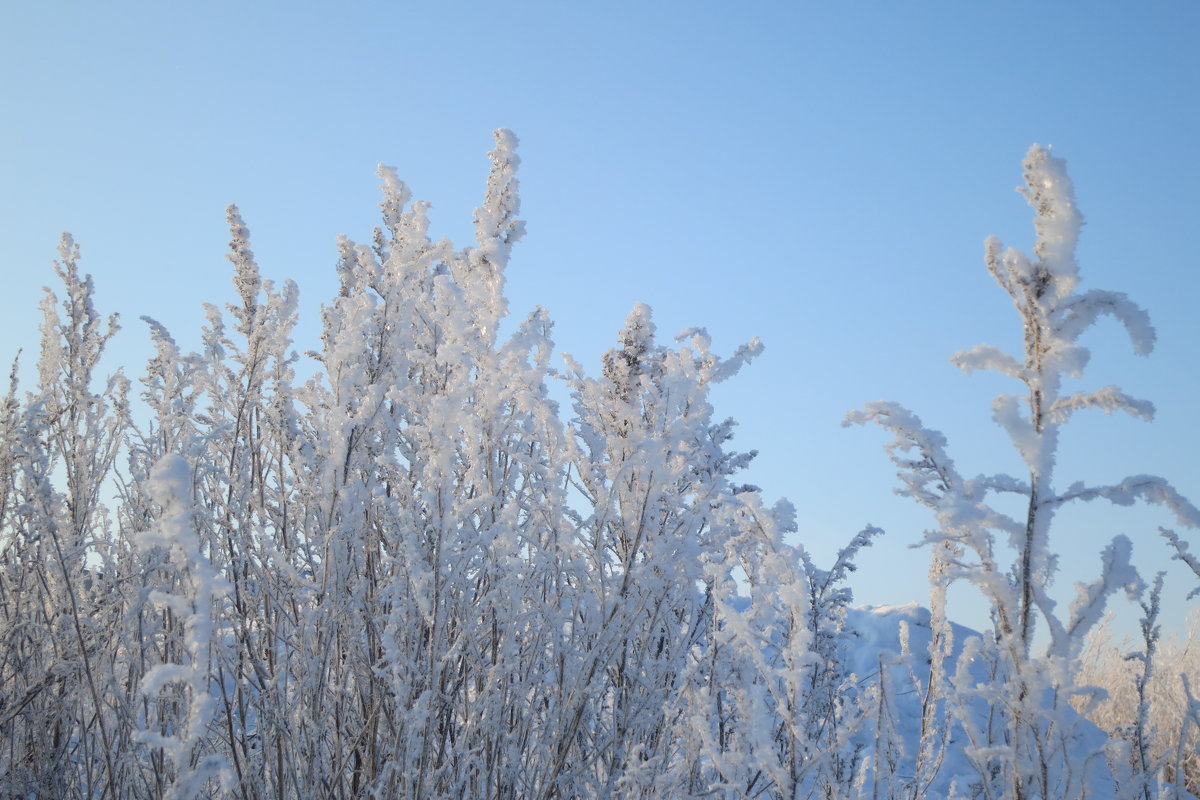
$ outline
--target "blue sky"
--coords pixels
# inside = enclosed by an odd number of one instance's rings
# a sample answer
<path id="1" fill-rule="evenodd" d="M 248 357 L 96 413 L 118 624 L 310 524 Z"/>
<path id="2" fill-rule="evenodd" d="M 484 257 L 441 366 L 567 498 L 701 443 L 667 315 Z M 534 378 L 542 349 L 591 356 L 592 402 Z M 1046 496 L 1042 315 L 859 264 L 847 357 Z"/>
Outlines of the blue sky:
<path id="1" fill-rule="evenodd" d="M 865 556 L 854 588 L 861 603 L 898 603 L 925 599 L 926 554 L 908 547 L 932 521 L 919 507 L 893 495 L 882 431 L 840 427 L 843 414 L 867 400 L 902 401 L 948 436 L 960 469 L 969 474 L 1020 468 L 989 416 L 991 395 L 1016 388 L 993 376 L 960 374 L 947 360 L 952 352 L 981 343 L 1019 345 L 1018 317 L 981 265 L 982 241 L 990 233 L 1026 250 L 1032 240 L 1031 213 L 1017 193 L 1022 155 L 1036 141 L 1066 158 L 1088 223 L 1080 251 L 1084 286 L 1127 292 L 1151 312 L 1161 343 L 1150 359 L 1134 359 L 1115 324 L 1103 323 L 1086 342 L 1096 348 L 1085 387 L 1115 383 L 1160 408 L 1154 425 L 1098 415 L 1074 422 L 1061 442 L 1060 478 L 1110 482 L 1133 473 L 1160 473 L 1193 499 L 1200 499 L 1200 429 L 1195 425 L 1200 279 L 1193 238 L 1199 213 L 1200 4 L 1181 1 L 1152 3 L 762 2 L 456 3 L 8 3 L 0 12 L 0 239 L 5 287 L 0 303 L 5 359 L 36 346 L 37 306 L 60 230 L 75 234 L 103 310 L 120 312 L 125 326 L 108 364 L 137 374 L 149 351 L 140 314 L 156 316 L 186 345 L 196 343 L 203 302 L 231 299 L 223 206 L 240 205 L 265 274 L 299 281 L 302 299 L 301 349 L 318 346 L 319 305 L 334 294 L 335 235 L 365 239 L 376 220 L 376 162 L 394 164 L 418 197 L 432 201 L 435 232 L 463 242 L 482 189 L 493 127 L 510 127 L 521 137 L 523 212 L 530 233 L 515 252 L 508 279 L 513 314 L 544 305 L 555 319 L 558 348 L 594 366 L 636 300 L 650 304 L 662 334 L 704 324 L 724 353 L 757 334 L 767 345 L 763 357 L 714 395 L 718 413 L 741 421 L 736 445 L 762 453 L 750 476 L 770 498 L 788 496 L 800 511 L 801 539 L 821 562 L 868 521 L 889 531 Z M 1061 517 L 1055 547 L 1065 555 L 1059 593 L 1096 572 L 1098 551 L 1114 533 L 1129 533 L 1144 572 L 1168 568 L 1167 623 L 1183 624 L 1190 574 L 1170 563 L 1154 530 L 1171 521 L 1161 513 L 1096 507 Z M 983 625 L 981 607 L 965 591 L 953 598 L 967 624 Z"/>

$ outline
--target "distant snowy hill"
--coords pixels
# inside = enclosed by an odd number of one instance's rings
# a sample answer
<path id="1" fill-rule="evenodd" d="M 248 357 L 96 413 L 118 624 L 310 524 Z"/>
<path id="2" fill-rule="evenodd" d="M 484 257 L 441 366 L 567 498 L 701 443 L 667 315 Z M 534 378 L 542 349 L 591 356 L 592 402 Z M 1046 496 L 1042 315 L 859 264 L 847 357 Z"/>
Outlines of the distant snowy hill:
<path id="1" fill-rule="evenodd" d="M 952 642 L 945 666 L 947 680 L 962 688 L 979 692 L 969 709 L 950 710 L 945 753 L 922 787 L 910 786 L 917 778 L 912 771 L 920 750 L 923 696 L 930 679 L 930 645 L 933 635 L 930 610 L 913 603 L 899 606 L 858 607 L 847 611 L 846 666 L 866 686 L 880 685 L 891 694 L 888 720 L 871 719 L 857 735 L 868 751 L 884 745 L 894 748 L 897 771 L 892 780 L 906 783 L 918 798 L 976 797 L 978 770 L 971 760 L 989 755 L 969 739 L 968 726 L 982 732 L 988 726 L 992 703 L 1004 699 L 988 697 L 992 685 L 986 665 L 978 658 L 968 660 L 969 675 L 956 675 L 964 650 L 984 638 L 980 632 L 949 622 Z M 1103 755 L 1109 737 L 1092 723 L 1068 711 L 1071 727 L 1062 733 L 1059 743 L 1072 755 L 1068 759 L 1087 788 L 1082 796 L 1098 798 L 1113 796 L 1113 775 Z M 881 665 L 887 674 L 882 682 L 877 680 Z M 934 721 L 947 726 L 946 716 L 937 716 Z M 866 777 L 866 787 L 876 778 L 873 774 Z"/>

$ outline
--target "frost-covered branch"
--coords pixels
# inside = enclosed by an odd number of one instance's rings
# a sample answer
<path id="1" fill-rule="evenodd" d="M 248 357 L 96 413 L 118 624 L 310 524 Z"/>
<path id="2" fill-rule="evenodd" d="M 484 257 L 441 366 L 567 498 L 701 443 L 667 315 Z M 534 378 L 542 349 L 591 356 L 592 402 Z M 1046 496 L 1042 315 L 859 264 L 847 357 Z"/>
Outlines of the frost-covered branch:
<path id="1" fill-rule="evenodd" d="M 1103 315 L 1112 315 L 1125 327 L 1136 355 L 1147 356 L 1152 352 L 1156 341 L 1156 333 L 1147 312 L 1129 299 L 1124 293 L 1100 290 L 1090 290 L 1073 296 L 1059 305 L 1060 315 L 1055 332 L 1064 340 L 1074 342 Z"/>
<path id="2" fill-rule="evenodd" d="M 1154 421 L 1155 406 L 1148 401 L 1133 398 L 1114 386 L 1107 386 L 1094 391 L 1076 393 L 1058 400 L 1049 409 L 1048 416 L 1051 421 L 1058 424 L 1066 423 L 1075 411 L 1087 408 L 1097 408 L 1110 415 L 1116 411 L 1123 411 L 1136 418 L 1140 418 L 1146 421 Z"/>
<path id="3" fill-rule="evenodd" d="M 951 358 L 952 363 L 965 372 L 970 373 L 974 371 L 990 369 L 1018 380 L 1025 380 L 1027 376 L 1025 369 L 1018 361 L 1009 354 L 991 345 L 979 345 L 972 349 L 955 353 Z"/>
<path id="4" fill-rule="evenodd" d="M 1190 551 L 1188 542 L 1184 541 L 1172 530 L 1159 528 L 1161 534 L 1175 551 L 1172 559 L 1183 561 L 1200 579 L 1200 559 Z M 1200 585 L 1187 594 L 1189 599 L 1200 594 Z"/>
<path id="5" fill-rule="evenodd" d="M 863 409 L 847 413 L 842 425 L 875 423 L 896 435 L 896 438 L 884 446 L 894 464 L 899 468 L 898 476 L 905 486 L 897 492 L 932 508 L 937 508 L 942 496 L 952 487 L 962 483 L 946 450 L 946 439 L 940 432 L 924 427 L 919 417 L 904 407 L 892 402 L 877 401 L 865 405 Z"/>
<path id="6" fill-rule="evenodd" d="M 1076 583 L 1076 597 L 1070 607 L 1068 621 L 1062 625 L 1054 614 L 1045 615 L 1050 628 L 1051 642 L 1048 653 L 1052 657 L 1067 659 L 1077 658 L 1089 631 L 1102 619 L 1108 598 L 1119 591 L 1124 591 L 1129 599 L 1137 600 L 1144 590 L 1144 583 L 1131 562 L 1132 544 L 1127 536 L 1118 536 L 1102 551 L 1100 577 L 1090 584 Z"/>
<path id="7" fill-rule="evenodd" d="M 1045 499 L 1048 505 L 1059 505 L 1078 500 L 1088 502 L 1098 499 L 1103 499 L 1120 506 L 1130 506 L 1139 500 L 1164 507 L 1172 512 L 1181 525 L 1191 528 L 1200 528 L 1200 510 L 1163 478 L 1151 475 L 1135 475 L 1127 478 L 1117 484 L 1098 487 L 1088 487 L 1080 482 L 1073 483 L 1064 493 Z"/>

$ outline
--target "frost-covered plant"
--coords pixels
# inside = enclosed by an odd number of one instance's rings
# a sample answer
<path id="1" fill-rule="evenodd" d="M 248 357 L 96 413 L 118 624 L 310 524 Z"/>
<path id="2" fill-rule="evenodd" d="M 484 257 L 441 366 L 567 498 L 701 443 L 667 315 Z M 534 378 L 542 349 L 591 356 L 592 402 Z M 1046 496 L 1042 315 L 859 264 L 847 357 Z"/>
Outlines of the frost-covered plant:
<path id="1" fill-rule="evenodd" d="M 1151 800 L 1153 777 L 1159 770 L 1152 760 L 1151 749 L 1154 736 L 1151 728 L 1149 687 L 1153 678 L 1155 657 L 1161 632 L 1158 619 L 1161 608 L 1161 596 L 1164 572 L 1157 574 L 1148 599 L 1140 601 L 1144 616 L 1140 619 L 1143 647 L 1141 651 L 1129 654 L 1126 658 L 1140 665 L 1135 680 L 1137 700 L 1137 713 L 1135 723 L 1126 731 L 1126 737 L 1130 740 L 1134 778 L 1134 790 L 1147 800 Z"/>
<path id="2" fill-rule="evenodd" d="M 1025 158 L 1025 196 L 1035 211 L 1036 241 L 1032 257 L 988 239 L 985 258 L 986 267 L 1017 308 L 1024 332 L 1023 354 L 1018 358 L 986 344 L 954 355 L 953 362 L 963 370 L 993 369 L 1023 384 L 1025 397 L 1003 394 L 993 401 L 993 418 L 1003 428 L 1028 469 L 1027 480 L 1000 474 L 963 478 L 946 453 L 944 436 L 923 426 L 915 415 L 894 403 L 876 402 L 848 416 L 848 422 L 875 422 L 896 434 L 887 449 L 900 471 L 903 493 L 934 510 L 939 526 L 924 539 L 933 549 L 935 584 L 966 579 L 988 598 L 994 620 L 993 653 L 984 655 L 1006 687 L 997 695 L 963 686 L 964 674 L 959 668 L 959 692 L 971 691 L 1004 719 L 1001 739 L 988 728 L 977 731 L 982 740 L 975 742 L 982 791 L 1019 798 L 1075 795 L 1087 785 L 1073 768 L 1072 722 L 1065 701 L 1075 691 L 1071 675 L 1085 635 L 1099 620 L 1108 597 L 1121 589 L 1136 596 L 1143 586 L 1129 560 L 1131 544 L 1119 535 L 1103 550 L 1100 579 L 1080 588 L 1076 600 L 1064 616 L 1047 593 L 1058 566 L 1050 539 L 1056 510 L 1069 502 L 1102 499 L 1122 505 L 1142 500 L 1167 506 L 1184 526 L 1200 526 L 1200 513 L 1161 478 L 1139 474 L 1111 486 L 1056 485 L 1054 471 L 1059 429 L 1078 411 L 1092 408 L 1151 419 L 1154 407 L 1111 386 L 1063 395 L 1062 378 L 1080 376 L 1090 355 L 1078 338 L 1103 315 L 1112 315 L 1125 325 L 1137 354 L 1149 354 L 1155 337 L 1147 315 L 1123 294 L 1099 290 L 1080 291 L 1075 249 L 1082 223 L 1063 161 L 1038 145 Z M 1024 500 L 1024 518 L 1013 518 L 988 502 L 993 494 L 1015 494 Z M 1032 652 L 1037 622 L 1044 624 L 1050 641 L 1043 655 Z M 994 546 L 997 533 L 1005 536 L 1017 559 L 1009 566 Z"/>
<path id="3" fill-rule="evenodd" d="M 219 576 L 203 552 L 192 514 L 192 469 L 183 457 L 169 453 L 156 465 L 150 476 L 147 491 L 161 510 L 154 527 L 137 537 L 142 548 L 159 550 L 164 556 L 163 568 L 176 573 L 181 582 L 177 591 L 151 590 L 148 601 L 169 610 L 182 623 L 182 648 L 180 663 L 158 663 L 145 672 L 138 689 L 149 700 L 145 728 L 137 734 L 137 739 L 163 751 L 170 760 L 172 769 L 162 796 L 179 800 L 191 800 L 205 791 L 205 784 L 214 779 L 229 787 L 234 779 L 227 757 L 213 750 L 209 740 L 217 709 L 217 684 L 214 651 L 221 648 L 223 636 L 218 626 L 220 600 L 228 593 L 228 584 Z"/>
<path id="4" fill-rule="evenodd" d="M 410 192 L 390 168 L 383 168 L 383 223 L 369 246 L 339 241 L 341 293 L 325 310 L 324 381 L 309 383 L 303 394 L 312 430 L 308 469 L 300 481 L 308 529 L 316 545 L 312 568 L 313 637 L 322 689 L 340 717 L 336 736 L 314 744 L 337 766 L 325 779 L 391 797 L 532 796 L 553 780 L 551 767 L 525 755 L 534 751 L 552 760 L 556 729 L 546 720 L 554 711 L 531 703 L 540 693 L 550 706 L 556 692 L 548 677 L 569 664 L 565 643 L 581 568 L 572 531 L 565 523 L 564 434 L 545 386 L 550 349 L 549 320 L 538 310 L 502 342 L 497 333 L 504 315 L 503 274 L 511 247 L 522 235 L 517 196 L 515 135 L 499 130 L 484 202 L 476 212 L 476 242 L 464 250 L 428 238 L 427 204 L 410 201 Z"/>
<path id="5" fill-rule="evenodd" d="M 1194 693 L 1189 676 L 1197 674 L 1193 671 L 1179 674 L 1185 700 L 1183 707 L 1184 720 L 1173 752 L 1163 773 L 1163 780 L 1170 784 L 1172 800 L 1184 797 L 1180 789 L 1184 789 L 1194 796 L 1200 794 L 1200 749 L 1195 745 L 1200 738 L 1200 698 Z"/>
<path id="6" fill-rule="evenodd" d="M 575 713 L 592 722 L 585 731 L 562 729 L 577 742 L 560 753 L 596 766 L 556 790 L 597 792 L 614 780 L 627 796 L 659 796 L 682 779 L 701 786 L 713 778 L 697 774 L 707 736 L 690 728 L 683 701 L 709 693 L 713 685 L 696 674 L 696 665 L 716 656 L 711 642 L 718 610 L 732 582 L 726 548 L 742 521 L 734 512 L 754 490 L 730 480 L 754 455 L 728 452 L 724 445 L 732 436 L 732 421 L 714 422 L 708 396 L 710 385 L 729 377 L 760 351 L 755 341 L 725 360 L 712 353 L 707 332 L 697 329 L 680 334 L 678 350 L 658 345 L 649 308 L 639 303 L 629 315 L 619 337 L 620 346 L 605 354 L 603 374 L 593 380 L 573 361 L 568 379 L 574 402 L 571 478 L 584 510 L 578 533 L 589 563 L 579 601 L 579 625 L 591 619 L 578 646 L 584 656 L 570 693 Z"/>
<path id="7" fill-rule="evenodd" d="M 1086 709 L 1089 718 L 1119 741 L 1130 740 L 1134 746 L 1125 747 L 1119 756 L 1127 764 L 1133 756 L 1148 765 L 1142 771 L 1153 789 L 1156 775 L 1194 793 L 1200 790 L 1200 732 L 1189 717 L 1191 709 L 1186 689 L 1187 676 L 1200 675 L 1200 618 L 1191 614 L 1185 631 L 1160 637 L 1151 613 L 1155 610 L 1152 599 L 1143 606 L 1142 642 L 1138 645 L 1115 640 L 1111 625 L 1107 619 L 1092 632 L 1080 660 L 1079 682 L 1104 689 L 1105 696 Z M 1139 751 L 1134 740 L 1143 739 L 1143 749 Z"/>
<path id="8" fill-rule="evenodd" d="M 852 675 L 847 667 L 847 654 L 854 645 L 855 632 L 846 625 L 846 612 L 853 598 L 847 579 L 857 568 L 854 559 L 883 530 L 868 525 L 839 550 L 831 569 L 818 568 L 803 548 L 800 553 L 803 565 L 803 581 L 807 588 L 807 631 L 810 637 L 810 663 L 804 670 L 806 683 L 800 707 L 807 747 L 811 757 L 821 763 L 816 782 L 824 797 L 851 797 L 863 757 L 863 745 L 852 738 L 864 709 L 858 707 L 855 683 L 858 676 Z M 877 713 L 877 731 L 887 732 L 888 710 Z M 876 752 L 875 763 L 880 767 L 896 755 Z M 879 674 L 880 703 L 887 697 L 882 670 Z"/>
<path id="9" fill-rule="evenodd" d="M 0 738 L 6 743 L 0 755 L 0 784 L 7 795 L 34 791 L 66 797 L 85 781 L 95 788 L 95 795 L 117 796 L 121 760 L 128 743 L 106 712 L 123 694 L 110 664 L 120 644 L 120 596 L 114 590 L 116 535 L 102 499 L 128 423 L 127 382 L 120 372 L 109 377 L 98 392 L 92 383 L 105 347 L 118 328 L 114 316 L 105 321 L 95 309 L 92 279 L 78 271 L 78 246 L 64 233 L 54 268 L 66 291 L 62 303 L 48 288 L 42 304 L 43 318 L 37 387 L 23 401 L 17 399 L 15 369 L 0 417 L 2 497 L 0 507 L 0 649 Z"/>

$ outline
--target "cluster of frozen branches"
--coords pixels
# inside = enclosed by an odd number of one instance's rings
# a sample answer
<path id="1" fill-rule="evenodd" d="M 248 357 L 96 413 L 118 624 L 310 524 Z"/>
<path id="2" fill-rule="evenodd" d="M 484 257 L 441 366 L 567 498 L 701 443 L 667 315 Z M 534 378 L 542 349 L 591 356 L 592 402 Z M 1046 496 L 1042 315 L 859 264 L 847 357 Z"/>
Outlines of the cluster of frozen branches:
<path id="1" fill-rule="evenodd" d="M 727 359 L 714 355 L 704 330 L 689 331 L 672 347 L 657 343 L 648 308 L 636 306 L 598 377 L 551 370 L 550 321 L 538 310 L 500 342 L 505 265 L 519 237 L 515 137 L 500 131 L 472 248 L 429 240 L 426 209 L 383 167 L 383 223 L 369 244 L 339 241 L 340 294 L 325 307 L 321 375 L 300 383 L 291 341 L 298 292 L 262 279 L 237 209 L 229 209 L 236 303 L 208 309 L 201 353 L 183 353 L 161 324 L 147 319 L 157 351 L 140 383 L 147 419 L 129 413 L 131 387 L 119 375 L 96 391 L 93 370 L 116 324 L 101 325 L 69 239 L 59 254 L 67 301 L 47 300 L 39 385 L 19 400 L 14 380 L 0 418 L 0 743 L 0 794 L 61 797 L 530 798 L 696 794 L 788 797 L 853 775 L 831 752 L 842 726 L 835 700 L 843 676 L 832 659 L 846 599 L 827 586 L 813 593 L 798 552 L 781 540 L 793 526 L 789 507 L 764 508 L 756 491 L 732 480 L 751 457 L 728 450 L 733 422 L 714 419 L 707 392 L 759 352 L 754 342 Z M 549 397 L 548 381 L 562 379 L 575 400 L 569 423 Z"/>
<path id="2" fill-rule="evenodd" d="M 1104 576 L 1061 618 L 1043 592 L 1054 566 L 1047 538 L 1053 508 L 1072 499 L 1141 497 L 1169 504 L 1191 526 L 1196 512 L 1163 481 L 1139 476 L 1114 486 L 1052 490 L 1053 430 L 1075 410 L 1091 406 L 1146 414 L 1148 407 L 1112 389 L 1060 399 L 1054 375 L 1083 365 L 1075 337 L 1102 312 L 1118 314 L 1144 344 L 1150 328 L 1122 295 L 1073 292 L 1071 240 L 1055 228 L 1036 264 L 990 247 L 989 266 L 1036 327 L 1025 366 L 983 348 L 962 357 L 964 367 L 996 366 L 1030 386 L 1030 416 L 1001 399 L 996 413 L 1028 459 L 1033 479 L 959 478 L 938 437 L 897 406 L 872 406 L 861 416 L 891 427 L 909 492 L 936 511 L 933 614 L 917 621 L 928 642 L 898 623 L 895 644 L 861 658 L 846 582 L 856 554 L 879 530 L 864 528 L 826 571 L 784 538 L 797 530 L 791 505 L 764 506 L 757 488 L 736 481 L 753 455 L 729 450 L 733 421 L 716 419 L 707 394 L 760 352 L 756 341 L 720 358 L 702 328 L 660 344 L 648 308 L 636 305 L 594 378 L 576 363 L 554 370 L 549 319 L 537 310 L 502 340 L 504 269 L 524 226 L 518 218 L 515 136 L 500 130 L 471 248 L 429 239 L 426 210 L 388 168 L 382 168 L 382 224 L 368 244 L 338 241 L 340 293 L 325 309 L 319 375 L 300 382 L 292 342 L 298 289 L 262 278 L 237 209 L 228 210 L 236 303 L 208 308 L 201 353 L 182 353 L 164 325 L 146 319 L 156 349 L 137 390 L 146 413 L 130 411 L 132 386 L 120 373 L 99 385 L 94 372 L 116 322 L 99 318 L 73 242 L 64 237 L 57 266 L 66 300 L 47 294 L 38 386 L 20 396 L 14 376 L 0 410 L 0 791 L 4 796 L 318 798 L 824 797 L 1082 797 L 1097 783 L 1133 798 L 1152 791 L 1147 748 L 1138 771 L 1106 754 L 1067 702 L 1086 691 L 1069 681 L 1083 635 L 1116 589 L 1141 590 L 1123 539 L 1104 550 Z M 989 636 L 956 641 L 941 598 L 947 581 L 965 578 L 993 600 L 998 627 Z M 1030 496 L 1029 522 L 1008 520 L 983 502 L 995 490 Z M 997 530 L 1014 537 L 1023 560 L 1012 572 L 993 562 L 990 536 Z M 1035 615 L 1048 621 L 1052 644 L 1044 659 L 1030 654 Z M 568 386 L 573 413 L 563 414 L 548 393 L 552 380 Z"/>

